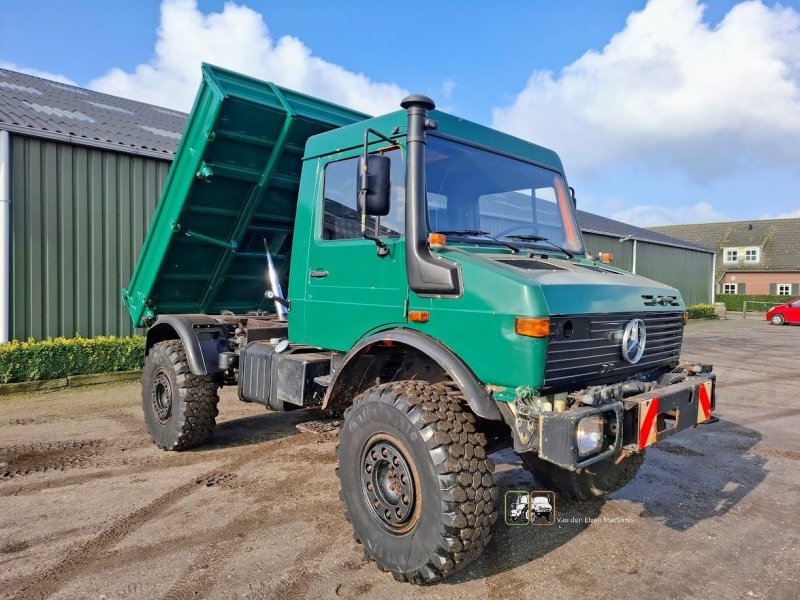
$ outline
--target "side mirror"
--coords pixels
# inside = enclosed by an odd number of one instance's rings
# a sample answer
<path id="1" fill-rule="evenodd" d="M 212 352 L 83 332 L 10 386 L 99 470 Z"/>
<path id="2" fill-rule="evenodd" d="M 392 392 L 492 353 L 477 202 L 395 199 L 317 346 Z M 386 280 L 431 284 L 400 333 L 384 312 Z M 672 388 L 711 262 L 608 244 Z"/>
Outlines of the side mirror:
<path id="1" fill-rule="evenodd" d="M 389 214 L 390 208 L 390 193 L 391 189 L 390 180 L 391 161 L 389 157 L 374 154 L 359 158 L 359 209 L 367 216 L 385 216 Z"/>

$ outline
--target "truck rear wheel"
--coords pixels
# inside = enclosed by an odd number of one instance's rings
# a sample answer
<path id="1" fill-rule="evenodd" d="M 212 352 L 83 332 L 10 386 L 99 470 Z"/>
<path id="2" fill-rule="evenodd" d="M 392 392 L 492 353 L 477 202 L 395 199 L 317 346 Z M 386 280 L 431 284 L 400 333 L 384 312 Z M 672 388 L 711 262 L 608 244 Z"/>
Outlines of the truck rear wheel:
<path id="1" fill-rule="evenodd" d="M 475 429 L 475 417 L 442 387 L 419 381 L 401 381 L 376 386 L 361 394 L 346 412 L 338 449 L 339 462 L 340 496 L 345 505 L 345 514 L 365 552 L 383 570 L 391 571 L 396 580 L 417 583 L 428 583 L 445 577 L 474 560 L 490 539 L 492 526 L 497 519 L 495 504 L 499 493 L 492 479 L 494 464 L 486 455 L 486 437 Z"/>
<path id="2" fill-rule="evenodd" d="M 532 452 L 527 452 L 520 454 L 524 468 L 530 472 L 553 491 L 561 498 L 577 500 L 584 500 L 609 494 L 622 488 L 635 478 L 644 461 L 644 452 L 630 455 L 619 464 L 614 464 L 615 457 L 605 460 L 575 471 L 570 471 L 540 458 Z"/>
<path id="3" fill-rule="evenodd" d="M 145 359 L 142 380 L 142 405 L 148 430 L 155 444 L 163 450 L 184 450 L 201 445 L 210 435 L 214 427 L 217 414 L 218 386 L 209 375 L 198 376 L 190 372 L 184 349 L 181 340 L 170 340 L 154 344 Z"/>

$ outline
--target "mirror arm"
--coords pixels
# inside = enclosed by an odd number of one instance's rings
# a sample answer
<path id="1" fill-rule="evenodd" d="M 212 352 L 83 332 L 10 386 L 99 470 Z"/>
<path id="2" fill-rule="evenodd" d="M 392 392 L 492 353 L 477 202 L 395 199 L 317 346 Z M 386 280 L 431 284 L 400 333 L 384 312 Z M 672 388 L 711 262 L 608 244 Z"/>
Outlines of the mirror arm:
<path id="1" fill-rule="evenodd" d="M 395 141 L 376 130 L 368 127 L 364 132 L 362 169 L 360 173 L 359 190 L 359 205 L 364 207 L 364 197 L 367 192 L 367 158 L 369 154 L 368 148 L 369 144 L 369 135 L 372 134 L 395 147 L 399 144 Z M 376 229 L 375 236 L 368 234 L 366 230 L 365 224 L 362 223 L 362 234 L 364 238 L 372 241 L 376 244 L 378 256 L 382 258 L 388 255 L 390 251 L 387 245 L 377 237 L 379 230 L 379 218 L 376 218 Z"/>
<path id="2" fill-rule="evenodd" d="M 394 146 L 398 146 L 398 142 L 388 137 L 376 130 L 371 128 L 367 128 L 364 133 L 363 150 L 363 154 L 365 161 L 368 154 L 369 134 L 373 134 L 373 135 Z"/>
<path id="3" fill-rule="evenodd" d="M 376 219 L 376 235 L 374 236 L 370 235 L 367 231 L 366 225 L 363 220 L 361 226 L 362 235 L 365 239 L 373 241 L 377 247 L 377 255 L 382 258 L 388 255 L 390 251 L 387 245 L 381 240 L 377 236 L 379 232 L 379 224 L 380 220 L 378 216 Z M 366 190 L 364 187 L 360 192 L 359 204 L 363 206 L 364 202 L 363 194 L 364 196 L 366 194 Z"/>
<path id="4" fill-rule="evenodd" d="M 359 194 L 367 192 L 367 158 L 369 153 L 368 149 L 369 143 L 369 135 L 372 134 L 393 146 L 397 146 L 398 142 L 371 128 L 367 128 L 364 133 L 363 149 L 362 154 L 363 158 L 362 163 L 363 166 L 360 174 L 359 189 Z"/>

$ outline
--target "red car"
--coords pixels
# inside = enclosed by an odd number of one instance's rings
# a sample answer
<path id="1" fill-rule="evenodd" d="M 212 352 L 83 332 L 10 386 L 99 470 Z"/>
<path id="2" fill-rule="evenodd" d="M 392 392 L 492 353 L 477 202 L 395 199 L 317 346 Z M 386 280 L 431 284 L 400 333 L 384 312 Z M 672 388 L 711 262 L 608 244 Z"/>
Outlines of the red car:
<path id="1" fill-rule="evenodd" d="M 774 307 L 766 313 L 766 319 L 774 325 L 782 325 L 786 323 L 800 323 L 800 298 L 795 298 L 794 300 L 782 305 Z"/>

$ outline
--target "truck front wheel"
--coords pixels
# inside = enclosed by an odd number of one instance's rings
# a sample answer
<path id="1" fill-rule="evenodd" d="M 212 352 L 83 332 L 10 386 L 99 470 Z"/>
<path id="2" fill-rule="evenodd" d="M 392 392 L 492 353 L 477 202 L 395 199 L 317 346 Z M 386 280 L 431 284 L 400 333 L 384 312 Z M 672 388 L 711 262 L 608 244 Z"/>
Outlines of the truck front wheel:
<path id="1" fill-rule="evenodd" d="M 142 405 L 148 430 L 155 444 L 163 450 L 184 450 L 201 445 L 210 435 L 214 427 L 217 414 L 218 386 L 209 375 L 197 376 L 190 372 L 184 348 L 180 340 L 170 340 L 154 344 L 145 359 L 142 378 Z"/>
<path id="2" fill-rule="evenodd" d="M 622 488 L 635 478 L 644 461 L 644 452 L 632 454 L 616 465 L 614 457 L 575 471 L 570 471 L 540 458 L 532 452 L 528 452 L 520 454 L 524 468 L 530 472 L 540 481 L 562 498 L 577 500 L 585 500 L 595 497 L 607 495 Z"/>
<path id="3" fill-rule="evenodd" d="M 426 584 L 445 577 L 474 560 L 490 539 L 492 526 L 497 518 L 495 504 L 499 493 L 492 479 L 494 464 L 486 455 L 486 437 L 475 429 L 475 417 L 442 387 L 419 381 L 401 381 L 376 386 L 361 394 L 346 412 L 338 449 L 339 460 L 340 496 L 345 506 L 345 513 L 368 557 L 375 560 L 381 569 L 391 571 L 396 580 Z"/>

